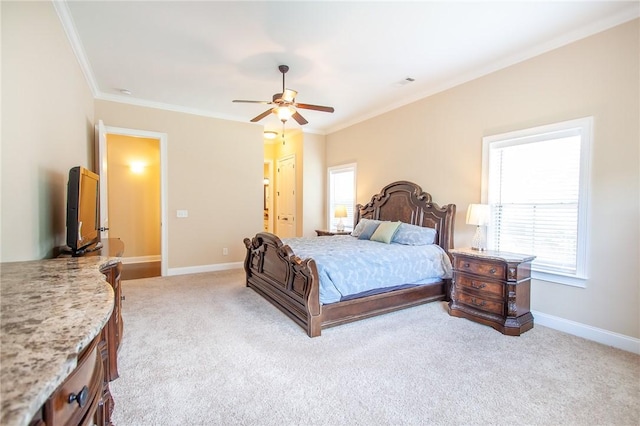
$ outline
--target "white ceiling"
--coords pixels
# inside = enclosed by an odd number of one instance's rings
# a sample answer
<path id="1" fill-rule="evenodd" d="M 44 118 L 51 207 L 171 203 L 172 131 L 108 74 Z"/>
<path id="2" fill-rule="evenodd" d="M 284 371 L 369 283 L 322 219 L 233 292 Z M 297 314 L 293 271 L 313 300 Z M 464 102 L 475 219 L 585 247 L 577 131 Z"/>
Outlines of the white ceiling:
<path id="1" fill-rule="evenodd" d="M 272 95 L 281 91 L 282 79 L 277 65 L 289 65 L 285 86 L 299 92 L 296 101 L 303 103 L 333 106 L 336 113 L 298 110 L 309 122 L 302 130 L 317 133 L 329 133 L 616 25 L 639 16 L 640 2 L 537 1 L 489 2 L 307 1 L 291 2 L 263 1 L 171 1 L 66 1 L 55 5 L 97 98 L 163 108 L 246 122 L 266 110 L 268 105 L 232 103 L 233 99 L 271 100 Z M 282 125 L 273 114 L 259 122 L 266 128 L 280 130 Z M 300 127 L 294 120 L 288 120 L 287 128 Z M 131 90 L 132 95 L 122 95 L 121 89 Z M 416 81 L 402 85 L 408 76 Z"/>

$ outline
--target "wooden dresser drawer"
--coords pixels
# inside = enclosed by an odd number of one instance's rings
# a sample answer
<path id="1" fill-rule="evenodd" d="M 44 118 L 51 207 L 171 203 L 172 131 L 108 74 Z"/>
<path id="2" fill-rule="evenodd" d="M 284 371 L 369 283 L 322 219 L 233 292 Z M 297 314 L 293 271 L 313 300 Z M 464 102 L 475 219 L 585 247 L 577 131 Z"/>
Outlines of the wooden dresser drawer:
<path id="1" fill-rule="evenodd" d="M 486 280 L 462 273 L 456 275 L 456 285 L 461 287 L 461 289 L 474 290 L 479 291 L 482 295 L 490 297 L 492 295 L 494 295 L 501 300 L 504 296 L 504 286 L 502 282 L 496 281 Z"/>
<path id="2" fill-rule="evenodd" d="M 461 292 L 458 296 L 459 302 L 467 305 L 476 309 L 492 313 L 498 315 L 504 315 L 504 303 L 501 301 L 496 301 L 465 293 Z"/>
<path id="3" fill-rule="evenodd" d="M 454 267 L 457 271 L 473 273 L 473 274 L 500 279 L 506 279 L 506 265 L 496 262 L 489 262 L 481 260 L 469 258 L 470 257 L 456 257 Z"/>
<path id="4" fill-rule="evenodd" d="M 103 370 L 102 357 L 98 350 L 98 339 L 95 339 L 80 357 L 77 367 L 49 398 L 44 407 L 44 420 L 47 426 L 75 424 L 93 424 L 96 411 L 101 398 L 103 381 Z"/>

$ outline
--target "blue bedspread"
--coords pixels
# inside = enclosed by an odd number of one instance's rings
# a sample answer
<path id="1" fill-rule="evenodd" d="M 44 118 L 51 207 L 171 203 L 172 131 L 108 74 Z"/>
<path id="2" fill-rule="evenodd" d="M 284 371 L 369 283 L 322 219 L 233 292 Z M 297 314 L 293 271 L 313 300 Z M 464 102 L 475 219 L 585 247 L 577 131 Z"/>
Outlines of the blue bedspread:
<path id="1" fill-rule="evenodd" d="M 362 240 L 348 236 L 309 237 L 282 239 L 283 243 L 289 245 L 295 254 L 301 258 L 312 258 L 316 261 L 320 282 L 320 303 L 325 304 L 340 301 L 343 297 L 371 290 L 396 286 L 404 284 L 427 284 L 451 277 L 451 264 L 449 258 L 441 247 L 435 244 L 419 246 L 412 246 L 393 243 L 389 244 L 367 240 Z"/>

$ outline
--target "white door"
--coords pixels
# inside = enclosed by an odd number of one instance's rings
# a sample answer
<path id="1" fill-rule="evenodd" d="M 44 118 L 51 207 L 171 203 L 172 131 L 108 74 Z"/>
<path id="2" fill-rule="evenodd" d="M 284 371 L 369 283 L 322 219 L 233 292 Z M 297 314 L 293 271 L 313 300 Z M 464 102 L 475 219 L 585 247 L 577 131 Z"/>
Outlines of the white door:
<path id="1" fill-rule="evenodd" d="M 277 203 L 277 235 L 281 238 L 288 238 L 296 236 L 295 210 L 296 204 L 296 187 L 295 164 L 295 155 L 277 160 L 277 177 L 276 181 L 277 187 L 276 191 Z"/>
<path id="2" fill-rule="evenodd" d="M 95 141 L 97 142 L 98 146 L 95 152 L 99 155 L 96 160 L 98 167 L 97 171 L 100 177 L 99 185 L 100 195 L 99 193 L 100 203 L 100 221 L 101 239 L 105 239 L 109 238 L 108 203 L 108 193 L 107 170 L 107 134 L 106 129 L 102 120 L 100 120 L 96 126 L 96 136 Z"/>

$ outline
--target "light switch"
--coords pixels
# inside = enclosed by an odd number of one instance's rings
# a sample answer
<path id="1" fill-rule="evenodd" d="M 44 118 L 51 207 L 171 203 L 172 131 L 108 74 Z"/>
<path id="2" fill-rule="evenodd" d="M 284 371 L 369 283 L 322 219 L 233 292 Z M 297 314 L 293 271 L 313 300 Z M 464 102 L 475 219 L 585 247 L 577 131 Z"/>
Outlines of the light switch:
<path id="1" fill-rule="evenodd" d="M 186 210 L 177 210 L 177 217 L 180 218 L 187 218 L 188 216 L 188 211 Z"/>

